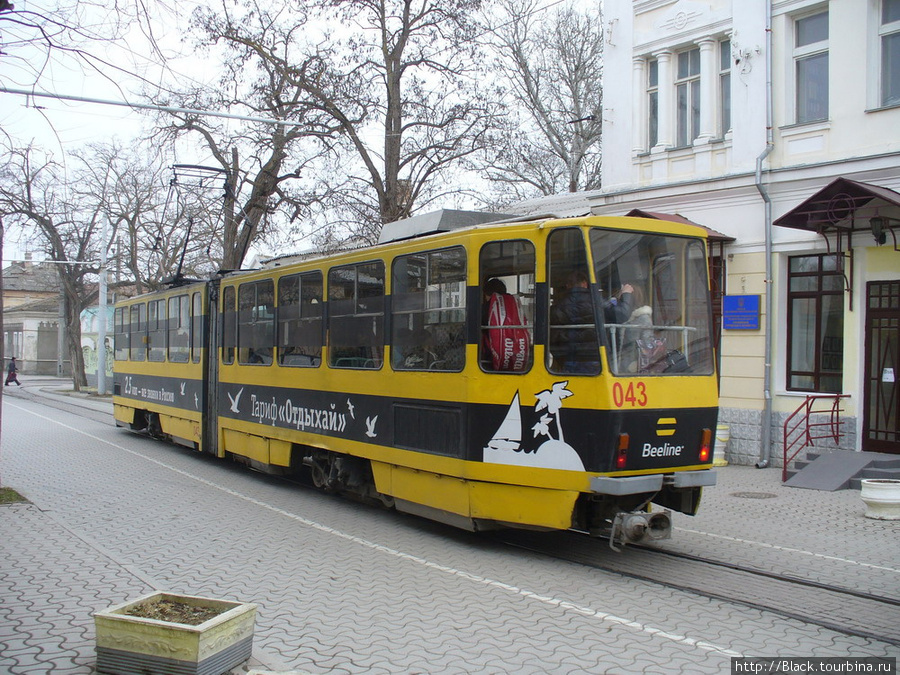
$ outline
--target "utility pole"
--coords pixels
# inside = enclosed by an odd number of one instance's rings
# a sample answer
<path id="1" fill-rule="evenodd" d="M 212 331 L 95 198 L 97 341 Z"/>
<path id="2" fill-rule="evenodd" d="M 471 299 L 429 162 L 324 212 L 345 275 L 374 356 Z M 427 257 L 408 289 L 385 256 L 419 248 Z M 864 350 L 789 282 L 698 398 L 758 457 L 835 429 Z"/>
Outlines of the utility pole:
<path id="1" fill-rule="evenodd" d="M 106 346 L 107 324 L 107 245 L 109 220 L 107 216 L 103 222 L 101 241 L 101 254 L 99 277 L 99 315 L 97 352 L 98 356 L 97 385 L 97 393 L 102 396 L 106 394 L 106 373 L 107 359 Z"/>
<path id="2" fill-rule="evenodd" d="M 2 271 L 3 249 L 4 230 L 2 218 L 0 216 L 0 370 L 5 364 L 5 333 L 3 319 L 4 302 L 3 301 L 3 286 Z M 0 428 L 2 428 L 2 400 L 3 390 L 0 386 Z M 3 487 L 2 478 L 0 478 L 0 487 Z"/>

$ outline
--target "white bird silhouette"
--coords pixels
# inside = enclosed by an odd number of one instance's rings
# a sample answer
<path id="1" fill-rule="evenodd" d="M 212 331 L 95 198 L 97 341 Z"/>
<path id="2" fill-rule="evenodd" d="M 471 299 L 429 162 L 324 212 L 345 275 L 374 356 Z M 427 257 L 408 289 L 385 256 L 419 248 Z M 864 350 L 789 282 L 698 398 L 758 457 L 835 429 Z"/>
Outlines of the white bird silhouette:
<path id="1" fill-rule="evenodd" d="M 367 429 L 366 432 L 366 436 L 373 438 L 377 436 L 377 435 L 374 429 L 378 416 L 366 417 L 366 425 Z"/>
<path id="2" fill-rule="evenodd" d="M 350 415 L 352 419 L 355 419 L 354 406 L 349 398 L 348 397 L 347 404 Z"/>
<path id="3" fill-rule="evenodd" d="M 194 393 L 194 399 L 195 409 L 199 409 L 199 401 L 198 394 L 196 393 Z"/>
<path id="4" fill-rule="evenodd" d="M 243 386 L 233 398 L 230 392 L 226 392 L 231 402 L 231 406 L 230 408 L 231 412 L 238 413 L 240 412 L 238 405 L 241 396 L 243 391 Z"/>
<path id="5" fill-rule="evenodd" d="M 181 382 L 180 385 L 180 395 L 184 397 L 185 393 L 186 382 Z"/>

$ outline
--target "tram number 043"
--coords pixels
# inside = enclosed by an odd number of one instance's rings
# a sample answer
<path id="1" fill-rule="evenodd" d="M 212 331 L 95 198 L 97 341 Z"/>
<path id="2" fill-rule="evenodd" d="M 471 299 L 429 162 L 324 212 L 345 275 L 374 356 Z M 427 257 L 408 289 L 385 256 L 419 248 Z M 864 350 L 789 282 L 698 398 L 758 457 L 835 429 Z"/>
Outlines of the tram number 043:
<path id="1" fill-rule="evenodd" d="M 644 382 L 640 381 L 638 382 L 631 382 L 624 386 L 621 382 L 615 382 L 612 391 L 614 404 L 618 409 L 626 406 L 635 407 L 645 407 L 648 403 L 648 398 L 646 390 L 646 386 Z"/>

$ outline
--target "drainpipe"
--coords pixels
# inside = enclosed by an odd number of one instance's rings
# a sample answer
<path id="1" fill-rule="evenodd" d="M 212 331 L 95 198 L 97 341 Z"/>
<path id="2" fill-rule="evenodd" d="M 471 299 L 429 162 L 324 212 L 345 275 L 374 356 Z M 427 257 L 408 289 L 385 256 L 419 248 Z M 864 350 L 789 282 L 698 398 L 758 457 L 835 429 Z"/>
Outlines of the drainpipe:
<path id="1" fill-rule="evenodd" d="M 772 87 L 772 15 L 771 0 L 766 0 L 766 41 L 765 54 L 766 76 L 765 90 L 766 100 L 766 147 L 756 160 L 756 171 L 755 175 L 756 187 L 764 201 L 765 213 L 765 306 L 766 326 L 764 368 L 764 406 L 761 418 L 761 443 L 759 459 L 755 466 L 760 469 L 768 467 L 770 460 L 772 408 L 772 392 L 773 312 L 772 229 L 772 203 L 762 179 L 763 163 L 774 148 Z"/>

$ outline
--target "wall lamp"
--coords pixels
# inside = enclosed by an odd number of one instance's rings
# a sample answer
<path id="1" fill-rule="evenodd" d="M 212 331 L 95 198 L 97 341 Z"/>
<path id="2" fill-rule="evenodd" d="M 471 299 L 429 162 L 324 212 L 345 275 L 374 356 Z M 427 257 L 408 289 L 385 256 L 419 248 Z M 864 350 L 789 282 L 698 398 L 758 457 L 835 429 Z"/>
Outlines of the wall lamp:
<path id="1" fill-rule="evenodd" d="M 894 231 L 895 223 L 900 222 L 895 219 L 878 215 L 869 218 L 869 225 L 873 236 L 877 245 L 880 246 L 886 243 L 888 231 L 894 241 L 894 249 L 900 251 L 897 246 L 897 239 Z"/>
<path id="2" fill-rule="evenodd" d="M 869 222 L 872 233 L 877 245 L 882 245 L 886 243 L 886 231 L 885 233 L 886 222 L 885 218 L 878 216 L 873 216 Z"/>

